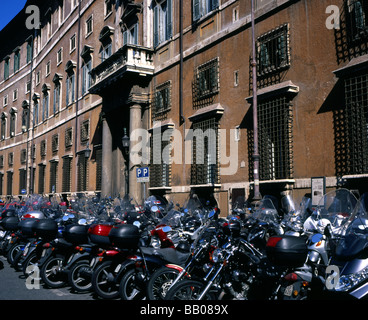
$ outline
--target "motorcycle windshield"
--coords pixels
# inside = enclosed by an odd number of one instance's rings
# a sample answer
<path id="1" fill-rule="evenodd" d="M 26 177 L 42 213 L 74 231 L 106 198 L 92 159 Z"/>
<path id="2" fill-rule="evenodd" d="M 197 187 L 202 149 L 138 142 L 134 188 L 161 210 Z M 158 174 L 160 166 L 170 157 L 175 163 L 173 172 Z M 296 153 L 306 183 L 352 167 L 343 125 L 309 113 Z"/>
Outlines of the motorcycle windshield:
<path id="1" fill-rule="evenodd" d="M 252 213 L 252 217 L 262 222 L 269 223 L 278 223 L 279 217 L 278 213 L 274 205 L 273 201 L 269 198 L 263 198 L 258 204 L 257 202 L 254 212 Z"/>
<path id="2" fill-rule="evenodd" d="M 161 224 L 167 225 L 172 227 L 173 228 L 177 228 L 181 226 L 181 219 L 183 216 L 183 214 L 179 211 L 172 209 L 162 218 L 162 219 L 160 223 Z"/>
<path id="3" fill-rule="evenodd" d="M 244 214 L 249 206 L 248 202 L 246 201 L 244 196 L 241 196 L 237 197 L 233 205 L 233 209 L 234 213 Z"/>
<path id="4" fill-rule="evenodd" d="M 202 203 L 198 197 L 194 194 L 189 196 L 184 205 L 184 212 L 185 214 L 196 218 L 200 220 L 201 221 L 205 219 L 206 219 L 207 213 Z"/>
<path id="5" fill-rule="evenodd" d="M 346 227 L 356 213 L 357 212 L 353 212 L 359 207 L 357 199 L 351 191 L 346 189 L 339 189 L 328 192 L 321 199 L 316 209 L 317 209 L 318 218 L 323 225 L 328 224 L 332 227 L 332 232 L 335 234 L 345 235 Z"/>

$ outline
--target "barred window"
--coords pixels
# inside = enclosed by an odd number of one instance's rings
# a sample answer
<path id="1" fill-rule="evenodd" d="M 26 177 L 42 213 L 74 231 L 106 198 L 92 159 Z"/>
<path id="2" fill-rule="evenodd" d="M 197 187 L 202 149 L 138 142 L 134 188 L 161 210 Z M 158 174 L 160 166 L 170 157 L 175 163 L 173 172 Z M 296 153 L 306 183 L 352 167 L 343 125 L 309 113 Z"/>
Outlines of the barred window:
<path id="1" fill-rule="evenodd" d="M 71 175 L 72 161 L 72 157 L 66 156 L 67 157 L 63 157 L 63 165 L 62 170 L 63 174 L 62 179 L 62 192 L 70 192 L 71 190 Z"/>
<path id="2" fill-rule="evenodd" d="M 13 181 L 13 172 L 11 171 L 7 171 L 7 195 L 12 195 Z"/>
<path id="3" fill-rule="evenodd" d="M 341 132 L 337 136 L 336 145 L 341 152 L 338 154 L 337 165 L 338 173 L 342 175 L 345 174 L 360 174 L 368 172 L 368 74 L 362 74 L 345 79 L 345 108 L 342 115 L 343 122 L 340 123 L 338 128 Z"/>
<path id="4" fill-rule="evenodd" d="M 40 195 L 44 194 L 45 190 L 45 177 L 46 165 L 42 164 L 39 164 L 39 168 L 38 185 L 38 192 Z"/>
<path id="5" fill-rule="evenodd" d="M 345 3 L 346 17 L 347 31 L 348 37 L 351 42 L 359 41 L 368 38 L 368 1 L 364 0 L 346 0 Z"/>
<path id="6" fill-rule="evenodd" d="M 193 123 L 193 163 L 191 167 L 191 184 L 195 185 L 204 184 L 214 184 L 219 183 L 218 147 L 218 121 L 214 118 Z"/>
<path id="7" fill-rule="evenodd" d="M 161 113 L 169 111 L 171 108 L 171 81 L 168 81 L 156 87 L 154 103 L 154 112 L 156 116 L 160 114 Z"/>
<path id="8" fill-rule="evenodd" d="M 58 169 L 58 162 L 56 161 L 50 161 L 50 186 L 49 192 L 52 193 L 57 192 L 57 181 L 58 177 L 57 173 Z"/>
<path id="9" fill-rule="evenodd" d="M 153 134 L 150 139 L 151 150 L 150 169 L 150 187 L 169 187 L 171 184 L 171 139 L 165 138 L 171 136 L 171 129 L 167 129 L 162 133 L 157 134 Z M 156 154 L 153 149 L 160 150 Z"/>
<path id="10" fill-rule="evenodd" d="M 259 170 L 260 180 L 268 180 L 287 179 L 293 177 L 293 113 L 292 106 L 288 98 L 283 96 L 268 100 L 260 101 L 257 107 L 258 113 L 258 139 L 260 160 L 259 165 Z M 253 147 L 249 148 L 249 162 L 251 163 Z"/>
<path id="11" fill-rule="evenodd" d="M 89 139 L 89 120 L 86 120 L 82 122 L 81 127 L 81 136 L 80 134 L 81 143 L 84 143 L 88 141 Z"/>
<path id="12" fill-rule="evenodd" d="M 79 155 L 78 162 L 77 166 L 78 166 L 77 186 L 77 191 L 87 191 L 88 168 L 88 160 L 84 155 L 83 153 Z"/>
<path id="13" fill-rule="evenodd" d="M 54 134 L 52 137 L 52 152 L 55 153 L 58 151 L 59 145 L 59 136 L 58 134 Z"/>
<path id="14" fill-rule="evenodd" d="M 257 39 L 257 72 L 260 76 L 282 70 L 290 66 L 289 33 L 289 24 L 285 24 L 264 34 Z"/>
<path id="15" fill-rule="evenodd" d="M 196 95 L 197 99 L 203 99 L 218 93 L 219 91 L 219 62 L 218 58 L 216 58 L 198 67 L 196 71 Z"/>

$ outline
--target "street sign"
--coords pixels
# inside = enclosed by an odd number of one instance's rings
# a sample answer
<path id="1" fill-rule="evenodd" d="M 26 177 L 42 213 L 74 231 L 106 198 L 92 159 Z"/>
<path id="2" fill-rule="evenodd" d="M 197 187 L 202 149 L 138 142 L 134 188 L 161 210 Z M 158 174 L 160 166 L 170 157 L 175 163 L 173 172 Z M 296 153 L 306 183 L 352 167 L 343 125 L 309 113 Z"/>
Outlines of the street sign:
<path id="1" fill-rule="evenodd" d="M 149 182 L 149 168 L 147 167 L 140 167 L 142 168 L 137 168 L 136 171 L 137 182 Z"/>

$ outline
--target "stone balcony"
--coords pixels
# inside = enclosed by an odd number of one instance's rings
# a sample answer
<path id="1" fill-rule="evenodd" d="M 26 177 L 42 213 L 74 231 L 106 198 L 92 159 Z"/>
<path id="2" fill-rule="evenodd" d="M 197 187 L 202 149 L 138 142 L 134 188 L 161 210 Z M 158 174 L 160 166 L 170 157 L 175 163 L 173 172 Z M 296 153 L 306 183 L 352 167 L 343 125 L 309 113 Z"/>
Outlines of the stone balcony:
<path id="1" fill-rule="evenodd" d="M 94 93 L 98 94 L 106 88 L 119 80 L 125 78 L 126 80 L 135 79 L 142 77 L 152 76 L 154 72 L 153 55 L 153 50 L 145 47 L 133 45 L 125 45 L 112 55 L 103 61 L 91 71 L 92 79 L 92 87 L 89 89 L 90 93 Z"/>

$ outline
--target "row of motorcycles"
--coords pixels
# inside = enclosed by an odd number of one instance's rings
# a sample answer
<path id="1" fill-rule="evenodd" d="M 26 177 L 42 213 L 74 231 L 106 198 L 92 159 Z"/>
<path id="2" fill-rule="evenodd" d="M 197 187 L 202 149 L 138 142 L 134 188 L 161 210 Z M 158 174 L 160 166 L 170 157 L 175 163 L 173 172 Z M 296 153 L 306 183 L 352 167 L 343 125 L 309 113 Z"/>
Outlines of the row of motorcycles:
<path id="1" fill-rule="evenodd" d="M 73 292 L 90 292 L 100 299 L 144 300 L 296 300 L 366 298 L 368 291 L 368 194 L 357 197 L 349 190 L 341 188 L 324 194 L 317 206 L 312 207 L 310 198 L 306 197 L 297 205 L 290 196 L 283 197 L 280 202 L 272 196 L 265 196 L 252 207 L 243 197 L 236 200 L 228 217 L 221 217 L 219 207 L 192 194 L 182 207 L 158 196 L 149 196 L 141 206 L 128 196 L 102 199 L 95 197 L 78 196 L 70 200 L 68 204 L 58 198 L 46 199 L 38 195 L 33 195 L 22 201 L 3 204 L 0 218 L 0 252 L 16 271 L 23 272 L 26 278 L 41 282 L 45 287 L 54 288 L 70 286 Z"/>

